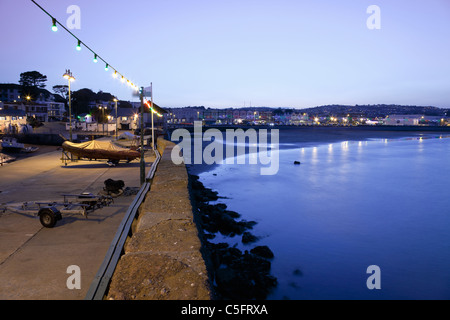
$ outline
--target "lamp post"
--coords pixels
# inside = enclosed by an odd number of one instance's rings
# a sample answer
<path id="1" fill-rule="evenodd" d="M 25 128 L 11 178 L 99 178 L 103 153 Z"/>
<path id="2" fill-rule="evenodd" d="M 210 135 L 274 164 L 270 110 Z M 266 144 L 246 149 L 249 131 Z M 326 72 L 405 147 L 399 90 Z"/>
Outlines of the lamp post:
<path id="1" fill-rule="evenodd" d="M 154 130 L 154 120 L 153 115 L 154 111 L 153 106 L 153 97 L 152 82 L 151 85 L 151 90 L 150 94 L 151 100 L 151 112 L 152 130 L 152 150 L 155 150 Z"/>
<path id="2" fill-rule="evenodd" d="M 27 108 L 26 106 L 27 115 L 30 110 L 30 104 L 31 98 L 28 94 L 26 97 L 27 103 Z"/>
<path id="3" fill-rule="evenodd" d="M 67 69 L 65 73 L 63 75 L 64 78 L 68 80 L 68 84 L 69 102 L 69 139 L 72 143 L 72 124 L 71 105 L 71 81 L 74 81 L 75 79 L 72 74 L 70 70 L 71 69 Z"/>
<path id="4" fill-rule="evenodd" d="M 144 89 L 145 88 L 141 87 L 140 92 L 140 100 L 141 104 L 140 117 L 140 146 L 141 150 L 140 169 L 140 181 L 142 186 L 145 182 L 145 169 L 144 148 Z"/>
<path id="5" fill-rule="evenodd" d="M 115 129 L 115 138 L 117 141 L 118 137 L 118 120 L 117 107 L 118 99 L 116 98 L 114 98 L 115 106 L 115 120 L 116 124 Z"/>
<path id="6" fill-rule="evenodd" d="M 105 119 L 104 114 L 104 109 L 107 107 L 101 106 L 98 107 L 102 110 L 102 131 L 103 135 L 105 134 L 104 129 L 104 117 Z"/>

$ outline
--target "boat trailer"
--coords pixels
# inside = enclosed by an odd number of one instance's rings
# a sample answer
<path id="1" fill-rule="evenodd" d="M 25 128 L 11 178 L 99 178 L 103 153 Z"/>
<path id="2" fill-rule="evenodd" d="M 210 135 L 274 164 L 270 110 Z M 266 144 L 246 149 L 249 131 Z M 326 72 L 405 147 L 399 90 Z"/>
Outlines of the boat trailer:
<path id="1" fill-rule="evenodd" d="M 40 221 L 43 226 L 47 228 L 53 228 L 58 221 L 62 219 L 62 214 L 82 214 L 87 220 L 88 216 L 88 211 L 92 211 L 109 205 L 113 202 L 113 198 L 108 195 L 101 195 L 97 196 L 90 193 L 83 193 L 81 194 L 63 194 L 63 202 L 53 201 L 32 201 L 7 205 L 5 209 L 18 213 L 27 214 L 34 214 L 35 216 L 39 216 Z"/>

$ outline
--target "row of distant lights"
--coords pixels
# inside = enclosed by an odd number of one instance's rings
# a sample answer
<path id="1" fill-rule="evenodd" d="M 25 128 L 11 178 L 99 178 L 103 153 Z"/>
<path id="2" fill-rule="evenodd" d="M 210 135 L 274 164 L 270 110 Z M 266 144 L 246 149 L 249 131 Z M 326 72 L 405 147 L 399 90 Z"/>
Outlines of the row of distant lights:
<path id="1" fill-rule="evenodd" d="M 121 79 L 120 78 L 121 82 L 126 84 L 136 91 L 140 88 L 122 75 L 112 68 L 110 68 L 114 70 L 113 76 L 116 80 L 120 75 Z M 58 30 L 57 24 L 57 20 L 54 18 L 52 18 L 52 25 L 51 29 L 53 32 L 57 32 Z M 81 40 L 76 39 L 78 40 L 76 48 L 77 51 L 81 51 L 81 44 L 82 44 Z M 93 62 L 96 63 L 98 62 L 98 55 L 94 53 L 94 57 Z M 110 67 L 110 66 L 107 62 L 105 66 L 105 71 L 109 71 Z"/>

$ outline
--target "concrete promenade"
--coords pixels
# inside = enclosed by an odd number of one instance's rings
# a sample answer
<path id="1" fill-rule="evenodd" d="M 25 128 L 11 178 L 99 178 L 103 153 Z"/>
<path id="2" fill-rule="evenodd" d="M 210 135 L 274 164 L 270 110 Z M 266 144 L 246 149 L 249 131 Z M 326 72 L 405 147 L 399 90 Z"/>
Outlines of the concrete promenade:
<path id="1" fill-rule="evenodd" d="M 163 154 L 152 182 L 151 188 L 139 210 L 139 216 L 131 237 L 125 246 L 125 253 L 120 259 L 112 279 L 107 299 L 126 300 L 211 300 L 211 294 L 205 262 L 201 252 L 201 244 L 190 201 L 187 170 L 184 164 L 176 165 L 171 161 L 171 154 L 174 144 L 158 138 L 158 149 Z"/>
<path id="2" fill-rule="evenodd" d="M 89 214 L 88 219 L 79 214 L 65 214 L 53 229 L 44 228 L 37 217 L 0 210 L 0 300 L 42 300 L 49 299 L 80 300 L 84 298 L 95 275 L 101 264 L 119 225 L 134 196 L 121 196 L 116 198 L 111 206 L 99 209 Z M 106 179 L 123 180 L 126 187 L 140 187 L 140 171 L 139 160 L 113 167 L 107 166 L 105 161 L 91 162 L 82 161 L 63 166 L 61 162 L 61 151 L 57 151 L 53 151 L 27 158 L 0 167 L 0 208 L 9 203 L 29 201 L 52 200 L 62 201 L 62 194 L 78 194 L 84 192 L 91 192 L 95 194 L 102 190 Z M 79 266 L 81 273 L 81 289 L 68 289 L 66 281 L 72 275 L 67 272 L 67 268 L 72 265 Z M 146 157 L 147 171 L 155 156 Z"/>

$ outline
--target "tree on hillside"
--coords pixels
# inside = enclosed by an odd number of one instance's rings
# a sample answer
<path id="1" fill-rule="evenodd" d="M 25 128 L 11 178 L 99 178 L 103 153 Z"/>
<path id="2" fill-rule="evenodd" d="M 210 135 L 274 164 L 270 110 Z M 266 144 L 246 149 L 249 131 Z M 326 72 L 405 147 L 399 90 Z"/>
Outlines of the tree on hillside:
<path id="1" fill-rule="evenodd" d="M 279 115 L 283 114 L 283 110 L 281 108 L 277 108 L 279 109 L 276 109 L 272 111 L 273 115 Z"/>
<path id="2" fill-rule="evenodd" d="M 91 115 L 96 119 L 98 123 L 108 123 L 108 115 L 110 114 L 110 110 L 101 109 L 97 107 L 91 109 Z"/>
<path id="3" fill-rule="evenodd" d="M 27 71 L 29 72 L 24 72 L 20 74 L 19 84 L 21 85 L 21 95 L 26 96 L 30 96 L 33 101 L 37 98 L 40 89 L 44 89 L 46 86 L 47 76 L 42 74 L 37 71 Z"/>
<path id="4" fill-rule="evenodd" d="M 95 100 L 100 102 L 101 101 L 113 101 L 113 100 L 115 97 L 111 94 L 106 92 L 100 91 L 96 94 L 96 98 Z"/>
<path id="5" fill-rule="evenodd" d="M 40 89 L 44 89 L 46 86 L 45 82 L 47 81 L 47 76 L 40 73 L 41 72 L 35 71 L 29 71 L 20 74 L 20 79 L 19 81 L 20 85 L 28 87 L 36 87 Z"/>
<path id="6" fill-rule="evenodd" d="M 126 101 L 124 101 L 120 100 L 118 103 L 118 107 L 121 108 L 133 108 L 132 104 L 130 102 Z"/>
<path id="7" fill-rule="evenodd" d="M 61 95 L 63 98 L 67 100 L 68 98 L 68 85 L 56 85 L 54 86 L 53 87 L 53 91 L 57 94 Z"/>
<path id="8" fill-rule="evenodd" d="M 76 91 L 72 92 L 72 113 L 74 114 L 78 114 L 89 113 L 90 111 L 90 107 L 89 105 L 91 102 L 96 100 L 96 94 L 91 90 L 86 88 Z"/>

